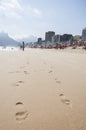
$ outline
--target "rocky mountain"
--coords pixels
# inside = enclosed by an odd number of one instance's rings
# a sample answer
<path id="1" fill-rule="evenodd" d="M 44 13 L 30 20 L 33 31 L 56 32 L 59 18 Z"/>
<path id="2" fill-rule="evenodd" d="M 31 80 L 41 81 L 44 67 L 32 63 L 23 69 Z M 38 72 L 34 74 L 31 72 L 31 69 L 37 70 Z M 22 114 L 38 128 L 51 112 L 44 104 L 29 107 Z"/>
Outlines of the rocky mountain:
<path id="1" fill-rule="evenodd" d="M 0 35 L 0 46 L 18 46 L 18 42 L 13 39 L 10 37 L 9 37 L 7 33 L 1 32 Z"/>

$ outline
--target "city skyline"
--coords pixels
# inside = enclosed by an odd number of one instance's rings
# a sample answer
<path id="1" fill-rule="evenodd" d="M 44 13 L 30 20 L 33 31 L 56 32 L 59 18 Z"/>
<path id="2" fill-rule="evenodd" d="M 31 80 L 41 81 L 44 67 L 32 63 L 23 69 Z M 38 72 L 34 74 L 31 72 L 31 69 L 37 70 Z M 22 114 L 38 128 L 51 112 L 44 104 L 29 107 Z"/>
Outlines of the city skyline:
<path id="1" fill-rule="evenodd" d="M 33 35 L 33 36 L 45 38 L 45 32 L 50 31 L 55 31 L 57 35 L 58 34 L 62 34 L 66 33 L 76 35 L 81 35 L 82 33 L 82 29 L 86 27 L 86 23 L 85 12 L 86 11 L 85 7 L 86 1 L 84 0 L 79 0 L 81 1 L 75 0 L 50 0 L 45 1 L 36 0 L 35 2 L 32 0 L 0 0 L 0 32 L 2 31 L 6 32 L 12 37 L 15 39 L 26 37 Z"/>

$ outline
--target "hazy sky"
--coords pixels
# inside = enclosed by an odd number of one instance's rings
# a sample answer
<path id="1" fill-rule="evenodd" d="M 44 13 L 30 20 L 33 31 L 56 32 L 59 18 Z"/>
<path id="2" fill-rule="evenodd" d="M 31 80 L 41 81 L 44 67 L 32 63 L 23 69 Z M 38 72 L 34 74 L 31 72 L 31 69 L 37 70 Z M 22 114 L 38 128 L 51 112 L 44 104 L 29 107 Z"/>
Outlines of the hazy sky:
<path id="1" fill-rule="evenodd" d="M 0 31 L 3 31 L 8 32 L 9 35 L 15 38 L 19 38 L 28 36 L 33 35 L 39 37 L 44 37 L 46 31 L 55 31 L 57 35 L 58 34 L 71 33 L 74 35 L 77 34 L 81 34 L 84 27 L 86 27 L 86 0 L 0 0 Z"/>

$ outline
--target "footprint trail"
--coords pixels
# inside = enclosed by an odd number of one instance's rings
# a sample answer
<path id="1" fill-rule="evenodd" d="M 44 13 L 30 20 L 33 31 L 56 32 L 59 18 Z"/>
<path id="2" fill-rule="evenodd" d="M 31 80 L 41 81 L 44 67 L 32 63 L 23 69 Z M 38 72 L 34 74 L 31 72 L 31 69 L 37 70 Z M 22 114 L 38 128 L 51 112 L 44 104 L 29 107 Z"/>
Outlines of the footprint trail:
<path id="1" fill-rule="evenodd" d="M 28 111 L 22 102 L 21 103 L 20 101 L 16 103 L 16 110 L 15 117 L 16 121 L 23 121 L 28 118 L 28 113 L 29 115 Z"/>

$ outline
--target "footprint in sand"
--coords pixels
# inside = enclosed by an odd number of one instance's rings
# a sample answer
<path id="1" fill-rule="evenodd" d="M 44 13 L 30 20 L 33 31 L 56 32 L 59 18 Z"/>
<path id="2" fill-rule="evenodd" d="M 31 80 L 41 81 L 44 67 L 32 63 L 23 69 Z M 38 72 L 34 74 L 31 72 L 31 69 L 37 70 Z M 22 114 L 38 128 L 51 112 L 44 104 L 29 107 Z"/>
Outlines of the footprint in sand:
<path id="1" fill-rule="evenodd" d="M 24 81 L 21 81 L 21 80 L 17 82 L 13 85 L 16 86 L 21 86 L 19 85 L 24 83 Z"/>
<path id="2" fill-rule="evenodd" d="M 63 103 L 67 105 L 70 105 L 70 100 L 65 97 L 64 94 L 61 93 L 59 96 L 61 97 L 62 104 Z"/>
<path id="3" fill-rule="evenodd" d="M 60 81 L 59 81 L 56 77 L 55 79 L 56 83 L 60 84 L 62 82 Z"/>
<path id="4" fill-rule="evenodd" d="M 18 81 L 18 83 L 24 83 L 24 81 L 20 81 L 22 80 Z"/>
<path id="5" fill-rule="evenodd" d="M 23 105 L 23 103 L 21 102 L 17 102 L 16 105 Z"/>
<path id="6" fill-rule="evenodd" d="M 54 71 L 51 70 L 47 73 L 52 73 Z"/>
<path id="7" fill-rule="evenodd" d="M 19 86 L 20 85 L 16 83 L 15 86 Z"/>
<path id="8" fill-rule="evenodd" d="M 24 74 L 30 74 L 26 71 L 24 71 Z"/>
<path id="9" fill-rule="evenodd" d="M 60 81 L 56 81 L 56 83 L 60 84 L 62 82 Z"/>
<path id="10" fill-rule="evenodd" d="M 29 112 L 28 114 L 28 110 L 27 110 L 22 102 L 18 102 L 14 105 L 16 105 L 16 110 L 15 117 L 17 121 L 23 121 L 23 120 L 27 119 Z"/>

